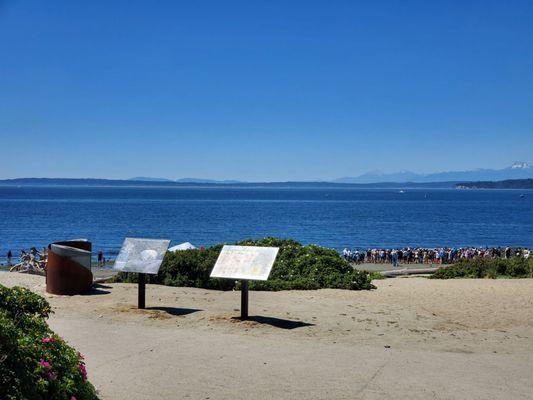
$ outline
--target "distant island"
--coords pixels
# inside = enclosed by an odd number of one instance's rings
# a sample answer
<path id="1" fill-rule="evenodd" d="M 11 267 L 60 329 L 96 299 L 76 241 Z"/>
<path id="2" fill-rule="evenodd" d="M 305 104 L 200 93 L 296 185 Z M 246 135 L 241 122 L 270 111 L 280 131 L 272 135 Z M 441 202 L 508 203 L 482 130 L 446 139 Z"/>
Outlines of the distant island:
<path id="1" fill-rule="evenodd" d="M 369 183 L 360 184 L 331 182 L 312 181 L 258 182 L 220 181 L 200 179 L 185 179 L 174 181 L 153 178 L 149 179 L 145 178 L 139 178 L 140 180 L 127 179 L 121 180 L 86 178 L 17 178 L 0 180 L 0 186 L 84 186 L 97 187 L 101 186 L 108 187 L 222 187 L 227 188 L 231 187 L 266 188 L 396 188 L 400 189 L 413 188 L 434 188 L 453 189 L 458 182 L 429 182 L 425 183 L 411 182 L 391 182 Z"/>
<path id="2" fill-rule="evenodd" d="M 154 179 L 150 180 L 135 179 L 117 180 L 107 179 L 55 178 L 17 178 L 0 180 L 0 186 L 85 186 L 96 187 L 100 186 L 109 187 L 215 187 L 282 188 L 375 188 L 414 189 L 418 188 L 451 189 L 533 189 L 533 179 L 519 179 L 496 181 L 486 181 L 464 182 L 453 181 L 445 182 L 385 182 L 357 184 L 353 183 L 325 182 L 318 181 L 256 182 L 220 181 L 186 179 L 175 181 Z"/>
<path id="3" fill-rule="evenodd" d="M 175 180 L 164 178 L 142 177 L 136 177 L 128 179 L 128 181 L 147 182 L 163 182 L 186 183 L 195 183 L 218 184 L 224 184 L 245 183 L 237 180 L 216 180 L 212 179 L 192 178 L 183 178 Z"/>
<path id="4" fill-rule="evenodd" d="M 514 180 L 491 181 L 465 182 L 456 184 L 455 187 L 458 189 L 533 189 L 533 179 L 512 179 Z"/>

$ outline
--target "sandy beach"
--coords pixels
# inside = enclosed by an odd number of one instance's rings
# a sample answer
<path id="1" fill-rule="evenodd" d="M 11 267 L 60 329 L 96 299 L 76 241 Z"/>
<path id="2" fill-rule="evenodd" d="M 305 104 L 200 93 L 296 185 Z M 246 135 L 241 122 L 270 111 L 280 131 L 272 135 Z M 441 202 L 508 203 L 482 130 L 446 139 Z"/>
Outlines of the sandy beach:
<path id="1" fill-rule="evenodd" d="M 136 310 L 137 286 L 132 284 L 101 284 L 90 295 L 66 297 L 45 294 L 44 277 L 2 272 L 0 283 L 9 286 L 20 285 L 45 295 L 55 310 L 49 322 L 53 329 L 86 356 L 89 377 L 104 399 L 388 399 L 531 399 L 533 389 L 533 280 L 430 280 L 423 278 L 400 278 L 375 281 L 379 289 L 372 291 L 321 290 L 317 291 L 250 292 L 250 321 L 238 321 L 240 293 L 147 285 L 147 310 Z"/>

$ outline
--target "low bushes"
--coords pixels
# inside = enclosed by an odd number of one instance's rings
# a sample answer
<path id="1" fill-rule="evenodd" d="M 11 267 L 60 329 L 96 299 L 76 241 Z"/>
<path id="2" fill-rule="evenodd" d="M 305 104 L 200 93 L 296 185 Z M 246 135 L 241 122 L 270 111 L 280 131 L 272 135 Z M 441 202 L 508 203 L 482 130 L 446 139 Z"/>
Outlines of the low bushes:
<path id="1" fill-rule="evenodd" d="M 10 288 L 0 285 L 0 399 L 13 400 L 25 399 L 32 400 L 86 400 L 97 399 L 94 387 L 86 380 L 86 372 L 83 357 L 50 330 L 45 320 L 51 312 L 50 306 L 44 298 L 26 289 L 18 287 Z"/>
<path id="2" fill-rule="evenodd" d="M 285 240 L 274 238 L 266 238 L 259 240 L 247 240 L 236 243 L 239 245 L 280 247 L 279 252 L 268 281 L 251 281 L 249 286 L 251 290 L 268 290 L 275 291 L 280 290 L 334 288 L 355 290 L 374 289 L 368 272 L 355 270 L 334 250 L 312 245 L 304 246 L 293 240 Z M 226 279 L 216 279 L 209 276 L 223 245 L 217 245 L 203 250 L 190 250 L 174 252 L 167 252 L 158 275 L 149 276 L 149 282 L 173 286 L 182 286 L 197 287 L 209 289 L 230 290 L 237 288 L 235 281 Z M 120 273 L 114 279 L 118 282 L 135 282 L 138 274 Z"/>
<path id="3" fill-rule="evenodd" d="M 463 259 L 451 266 L 438 269 L 430 278 L 437 279 L 466 278 L 496 278 L 500 277 L 519 278 L 533 277 L 533 259 L 528 260 L 519 257 L 510 259 L 487 259 L 481 258 L 467 259 Z"/>

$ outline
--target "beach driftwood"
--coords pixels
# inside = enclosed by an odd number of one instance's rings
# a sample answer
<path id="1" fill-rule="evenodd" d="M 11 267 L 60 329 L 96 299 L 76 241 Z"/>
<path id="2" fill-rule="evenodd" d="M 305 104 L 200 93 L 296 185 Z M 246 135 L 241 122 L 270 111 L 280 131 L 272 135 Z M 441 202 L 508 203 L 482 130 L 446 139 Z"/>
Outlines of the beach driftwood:
<path id="1" fill-rule="evenodd" d="M 41 259 L 37 259 L 35 254 L 23 252 L 20 257 L 20 262 L 10 267 L 9 271 L 11 272 L 30 273 L 28 274 L 46 275 L 46 254 L 40 253 L 36 253 Z"/>
<path id="2" fill-rule="evenodd" d="M 384 271 L 380 271 L 380 274 L 386 277 L 408 276 L 409 275 L 423 275 L 432 274 L 441 267 L 433 267 L 431 268 L 426 268 L 410 269 L 406 268 Z"/>

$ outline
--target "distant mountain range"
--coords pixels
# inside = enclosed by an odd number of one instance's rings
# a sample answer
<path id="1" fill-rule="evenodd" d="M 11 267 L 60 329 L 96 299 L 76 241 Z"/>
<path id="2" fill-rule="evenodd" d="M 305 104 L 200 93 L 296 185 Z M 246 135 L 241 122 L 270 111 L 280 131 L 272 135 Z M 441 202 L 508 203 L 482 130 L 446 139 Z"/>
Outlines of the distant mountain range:
<path id="1" fill-rule="evenodd" d="M 512 166 L 502 169 L 480 169 L 465 171 L 452 171 L 427 174 L 420 174 L 408 171 L 402 171 L 394 173 L 383 173 L 379 171 L 373 171 L 354 177 L 346 177 L 334 180 L 333 182 L 340 183 L 370 183 L 393 182 L 402 183 L 402 182 L 425 183 L 431 182 L 470 181 L 495 181 L 513 179 L 524 179 L 533 178 L 533 167 L 525 162 L 515 162 Z"/>
<path id="2" fill-rule="evenodd" d="M 330 183 L 356 184 L 397 183 L 425 183 L 448 182 L 483 181 L 496 181 L 512 179 L 524 179 L 533 178 L 533 167 L 525 162 L 516 162 L 509 167 L 502 169 L 480 169 L 464 171 L 451 171 L 425 174 L 421 174 L 409 171 L 403 171 L 392 173 L 385 173 L 378 171 L 373 171 L 354 177 L 345 177 L 328 181 Z M 176 180 L 172 180 L 163 178 L 141 177 L 130 178 L 129 181 L 146 182 L 166 182 L 189 183 L 216 184 L 239 184 L 247 182 L 235 180 L 218 180 L 194 178 L 184 178 Z"/>
<path id="3" fill-rule="evenodd" d="M 236 180 L 221 180 L 186 178 L 175 180 L 153 177 L 136 177 L 125 180 L 64 178 L 21 178 L 0 180 L 0 185 L 21 186 L 63 185 L 92 186 L 217 186 L 260 187 L 344 187 L 348 186 L 366 188 L 413 188 L 417 187 L 436 188 L 453 188 L 463 184 L 466 188 L 469 184 L 475 185 L 480 184 L 496 187 L 492 182 L 496 181 L 533 179 L 533 167 L 524 162 L 518 162 L 509 167 L 500 170 L 490 169 L 480 169 L 467 171 L 444 172 L 428 174 L 419 174 L 407 171 L 386 174 L 379 172 L 371 172 L 355 177 L 347 177 L 329 181 L 312 181 L 300 182 L 296 181 L 278 182 L 244 182 Z M 524 182 L 518 182 L 514 184 L 523 186 Z M 505 185 L 513 185 L 511 182 Z"/>

